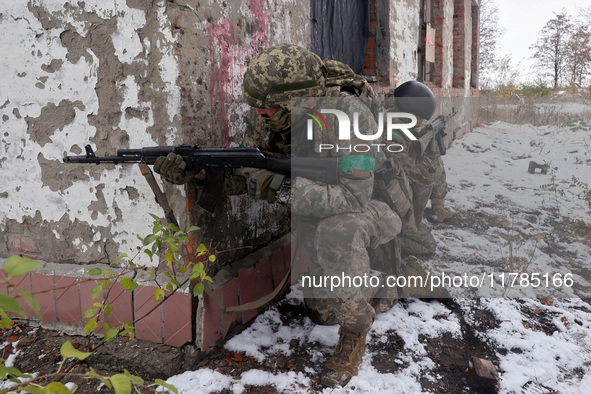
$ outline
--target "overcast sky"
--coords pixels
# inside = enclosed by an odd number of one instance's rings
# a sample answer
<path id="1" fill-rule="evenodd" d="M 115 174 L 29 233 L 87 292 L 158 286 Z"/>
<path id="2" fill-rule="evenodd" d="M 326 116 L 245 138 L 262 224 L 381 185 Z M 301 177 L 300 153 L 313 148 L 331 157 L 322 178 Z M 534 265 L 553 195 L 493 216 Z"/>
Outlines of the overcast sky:
<path id="1" fill-rule="evenodd" d="M 528 47 L 536 43 L 540 31 L 549 19 L 553 18 L 555 13 L 559 13 L 563 11 L 574 17 L 578 15 L 578 9 L 591 6 L 591 0 L 494 0 L 499 9 L 499 25 L 506 30 L 498 44 L 500 54 L 506 54 L 511 55 L 515 62 L 522 61 L 522 64 L 526 66 L 532 62 L 528 59 L 534 54 Z M 522 70 L 526 72 L 529 70 Z"/>

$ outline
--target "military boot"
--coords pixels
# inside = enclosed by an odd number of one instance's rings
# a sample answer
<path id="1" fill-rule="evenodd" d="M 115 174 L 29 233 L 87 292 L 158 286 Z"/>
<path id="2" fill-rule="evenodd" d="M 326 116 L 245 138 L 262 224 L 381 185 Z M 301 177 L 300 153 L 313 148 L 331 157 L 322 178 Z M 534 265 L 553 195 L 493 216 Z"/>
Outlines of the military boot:
<path id="1" fill-rule="evenodd" d="M 328 361 L 321 375 L 321 383 L 329 387 L 346 386 L 352 377 L 357 375 L 361 361 L 365 351 L 366 343 L 366 338 L 367 332 L 357 333 L 353 333 L 342 327 L 339 328 L 339 339 L 333 355 Z"/>
<path id="2" fill-rule="evenodd" d="M 450 219 L 452 216 L 451 212 L 441 204 L 435 204 L 437 205 L 432 205 L 431 213 L 431 217 L 434 222 L 442 223 Z"/>
<path id="3" fill-rule="evenodd" d="M 416 230 L 404 230 L 399 236 L 398 235 L 402 254 L 404 255 L 425 256 L 431 256 L 436 252 L 437 243 L 430 230 L 425 225 L 421 224 Z"/>

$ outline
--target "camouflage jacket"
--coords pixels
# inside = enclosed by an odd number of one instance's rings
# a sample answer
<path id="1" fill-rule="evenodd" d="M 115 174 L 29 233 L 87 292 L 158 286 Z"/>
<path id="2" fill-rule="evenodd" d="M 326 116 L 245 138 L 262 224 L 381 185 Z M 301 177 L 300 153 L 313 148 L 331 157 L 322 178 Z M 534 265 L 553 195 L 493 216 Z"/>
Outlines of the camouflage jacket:
<path id="1" fill-rule="evenodd" d="M 349 212 L 360 212 L 365 209 L 372 197 L 374 181 L 373 173 L 376 166 L 380 166 L 385 159 L 384 154 L 373 147 L 364 153 L 365 146 L 371 147 L 371 142 L 356 138 L 352 129 L 348 130 L 350 139 L 340 140 L 338 135 L 339 127 L 336 116 L 326 115 L 326 131 L 314 124 L 313 139 L 312 143 L 313 151 L 309 148 L 306 152 L 302 153 L 299 145 L 302 140 L 302 131 L 292 131 L 293 147 L 295 155 L 314 157 L 333 157 L 349 159 L 354 156 L 363 156 L 371 158 L 373 165 L 366 168 L 352 168 L 345 172 L 339 170 L 339 185 L 328 185 L 302 178 L 296 178 L 293 186 L 292 197 L 292 213 L 303 216 L 322 218 L 337 214 Z M 357 96 L 344 96 L 326 101 L 334 108 L 348 114 L 352 121 L 350 127 L 354 127 L 353 114 L 358 113 L 358 127 L 360 132 L 364 134 L 374 133 L 377 129 L 375 118 L 369 109 Z M 324 150 L 319 149 L 320 144 L 332 145 L 336 148 Z M 359 153 L 355 152 L 353 146 L 364 146 Z M 293 114 L 292 121 L 299 122 Z"/>

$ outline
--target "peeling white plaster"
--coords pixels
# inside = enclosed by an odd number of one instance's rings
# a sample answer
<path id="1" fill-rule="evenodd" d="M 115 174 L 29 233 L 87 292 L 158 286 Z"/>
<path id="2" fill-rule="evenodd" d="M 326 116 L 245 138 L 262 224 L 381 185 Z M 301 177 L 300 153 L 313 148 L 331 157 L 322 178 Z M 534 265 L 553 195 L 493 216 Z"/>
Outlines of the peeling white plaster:
<path id="1" fill-rule="evenodd" d="M 5 231 L 8 219 L 21 223 L 39 211 L 43 221 L 48 223 L 60 221 L 64 216 L 70 221 L 86 222 L 95 228 L 102 226 L 110 230 L 110 234 L 96 232 L 92 239 L 75 238 L 71 241 L 72 247 L 84 252 L 107 239 L 112 239 L 120 245 L 120 251 L 133 255 L 139 243 L 137 235 L 143 236 L 148 233 L 152 220 L 148 213 L 160 214 L 161 209 L 154 200 L 153 195 L 136 166 L 121 166 L 120 170 L 94 167 L 84 172 L 91 180 L 75 180 L 71 186 L 61 191 L 54 191 L 43 185 L 40 159 L 53 160 L 57 178 L 65 174 L 60 168 L 64 154 L 73 154 L 72 147 L 86 145 L 96 134 L 96 129 L 88 123 L 88 116 L 98 114 L 99 102 L 95 89 L 99 59 L 90 49 L 74 65 L 66 58 L 67 50 L 61 43 L 60 34 L 68 28 L 85 37 L 91 24 L 84 20 L 83 12 L 91 12 L 104 19 L 117 18 L 117 30 L 112 36 L 115 53 L 121 62 L 147 64 L 145 59 L 134 60 L 145 50 L 150 50 L 149 39 L 140 40 L 136 30 L 146 24 L 146 12 L 131 8 L 121 1 L 90 0 L 72 5 L 66 1 L 34 0 L 29 4 L 40 5 L 58 18 L 63 28 L 45 29 L 29 9 L 26 1 L 0 1 L 0 105 L 0 169 L 1 193 L 7 193 L 7 198 L 0 198 L 0 232 Z M 157 145 L 145 129 L 154 125 L 152 103 L 140 102 L 138 96 L 139 88 L 132 75 L 119 85 L 124 92 L 120 127 L 128 132 L 130 147 Z M 26 117 L 36 118 L 49 103 L 57 105 L 63 100 L 82 103 L 81 108 L 75 108 L 74 119 L 60 130 L 55 130 L 49 138 L 51 142 L 32 139 L 27 132 Z M 159 48 L 166 51 L 160 65 L 168 96 L 167 109 L 171 122 L 180 112 L 180 93 L 176 83 L 178 70 L 170 43 L 174 42 L 164 10 L 163 0 L 158 10 L 160 26 L 166 40 L 160 43 Z M 93 212 L 88 209 L 90 203 L 97 200 L 98 189 L 102 192 L 106 206 L 103 212 Z M 126 118 L 124 114 L 127 106 L 147 111 L 146 119 Z M 53 59 L 63 62 L 56 72 L 45 71 L 42 67 L 50 64 Z M 121 189 L 132 185 L 140 195 L 133 201 Z M 58 239 L 63 238 L 58 228 L 49 230 Z M 166 136 L 172 141 L 177 130 L 169 129 Z M 135 262 L 149 263 L 147 256 L 145 260 Z"/>
<path id="2" fill-rule="evenodd" d="M 137 148 L 144 146 L 153 146 L 157 144 L 148 133 L 138 133 L 137 131 L 146 130 L 146 128 L 154 125 L 153 112 L 151 107 L 151 103 L 139 101 L 139 94 L 140 90 L 133 75 L 128 75 L 125 80 L 117 83 L 117 88 L 121 90 L 124 98 L 121 106 L 124 112 L 126 108 L 134 108 L 140 110 L 147 110 L 149 118 L 145 121 L 135 117 L 127 117 L 123 115 L 119 124 L 119 128 L 128 132 L 130 138 L 129 143 L 130 147 Z"/>
<path id="3" fill-rule="evenodd" d="M 160 3 L 157 14 L 160 25 L 160 29 L 163 33 L 166 41 L 161 44 L 160 39 L 157 43 L 158 49 L 164 52 L 160 64 L 161 78 L 166 84 L 165 92 L 169 95 L 170 98 L 167 104 L 167 109 L 171 123 L 176 115 L 180 115 L 181 105 L 180 91 L 176 85 L 179 73 L 178 64 L 171 45 L 175 40 L 169 28 L 169 22 L 165 13 L 165 8 L 164 3 Z"/>
<path id="4" fill-rule="evenodd" d="M 442 71 L 443 78 L 442 83 L 442 87 L 447 88 L 452 88 L 453 82 L 453 28 L 454 2 L 446 2 L 444 5 L 444 22 L 443 31 L 450 32 L 449 34 L 444 34 L 442 39 L 443 41 L 442 56 L 443 60 Z"/>
<path id="5" fill-rule="evenodd" d="M 136 30 L 142 27 L 146 24 L 146 16 L 144 11 L 137 9 L 131 8 L 121 14 L 123 15 L 117 18 L 117 30 L 111 36 L 115 50 L 115 54 L 121 62 L 130 63 L 134 60 L 136 56 L 143 52 L 143 48 L 142 43 Z"/>
<path id="6" fill-rule="evenodd" d="M 408 4 L 410 2 L 397 0 L 393 2 L 391 11 L 394 15 L 391 16 L 390 26 L 396 45 L 390 45 L 390 59 L 396 62 L 397 66 L 396 82 L 400 83 L 412 80 L 416 80 L 418 66 L 416 54 L 419 40 L 419 9 L 417 3 Z"/>

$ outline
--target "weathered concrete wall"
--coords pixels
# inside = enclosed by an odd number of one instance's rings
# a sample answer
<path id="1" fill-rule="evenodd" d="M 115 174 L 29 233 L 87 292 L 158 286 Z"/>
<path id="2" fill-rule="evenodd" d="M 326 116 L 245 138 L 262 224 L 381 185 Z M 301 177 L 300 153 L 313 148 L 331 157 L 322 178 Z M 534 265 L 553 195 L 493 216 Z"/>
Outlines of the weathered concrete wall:
<path id="1" fill-rule="evenodd" d="M 147 2 L 139 1 L 94 0 L 76 3 L 61 1 L 21 1 L 0 3 L 0 144 L 0 205 L 0 256 L 6 256 L 20 251 L 52 261 L 103 261 L 124 252 L 133 255 L 138 243 L 137 234 L 146 235 L 151 219 L 148 212 L 160 213 L 136 166 L 114 166 L 64 165 L 61 158 L 66 154 L 81 154 L 83 145 L 90 142 L 101 153 L 114 152 L 117 147 L 165 144 L 172 141 L 180 125 L 180 95 L 176 83 L 178 69 L 173 55 L 174 43 L 164 1 Z"/>
<path id="2" fill-rule="evenodd" d="M 419 14 L 420 0 L 403 1 L 399 0 L 375 0 L 376 25 L 375 34 L 376 77 L 381 89 L 385 91 L 389 87 L 411 80 L 416 80 L 418 71 L 417 52 L 420 33 Z"/>
<path id="3" fill-rule="evenodd" d="M 453 32 L 454 24 L 453 26 L 454 10 L 454 0 L 444 0 L 443 10 L 444 18 L 443 24 L 442 51 L 442 59 L 443 63 L 442 68 L 442 77 L 441 86 L 448 89 L 452 88 L 453 74 Z"/>
<path id="4" fill-rule="evenodd" d="M 464 0 L 465 19 L 464 20 L 464 46 L 465 50 L 464 55 L 464 86 L 465 96 L 469 96 L 470 89 L 472 88 L 471 84 L 472 76 L 472 51 L 476 49 L 473 45 L 473 36 L 472 32 L 473 28 L 472 19 L 472 0 Z"/>
<path id="5" fill-rule="evenodd" d="M 390 73 L 390 47 L 391 43 L 390 20 L 390 9 L 391 5 L 389 0 L 369 0 L 375 3 L 376 24 L 375 33 L 375 46 L 376 68 L 376 75 L 379 85 L 389 85 L 391 76 Z"/>
<path id="6" fill-rule="evenodd" d="M 395 0 L 390 2 L 390 24 L 391 34 L 390 55 L 391 62 L 390 67 L 391 78 L 390 83 L 395 86 L 407 81 L 417 79 L 418 65 L 417 53 L 420 34 L 419 11 L 419 0 Z"/>
<path id="7" fill-rule="evenodd" d="M 419 0 L 404 1 L 400 0 L 375 0 L 377 23 L 375 38 L 377 78 L 381 88 L 398 85 L 409 80 L 416 80 L 418 76 L 418 48 L 421 35 L 420 10 L 423 2 Z M 431 24 L 437 29 L 436 44 L 436 59 L 432 72 L 436 87 L 445 89 L 444 97 L 449 97 L 449 90 L 453 88 L 454 68 L 454 21 L 456 17 L 454 10 L 454 1 L 461 1 L 467 11 L 466 18 L 462 18 L 462 27 L 461 44 L 458 48 L 461 52 L 463 62 L 459 68 L 459 72 L 465 73 L 468 83 L 470 78 L 472 28 L 471 23 L 470 8 L 471 0 L 438 0 L 431 6 Z M 467 97 L 471 95 L 469 82 L 464 90 Z"/>

